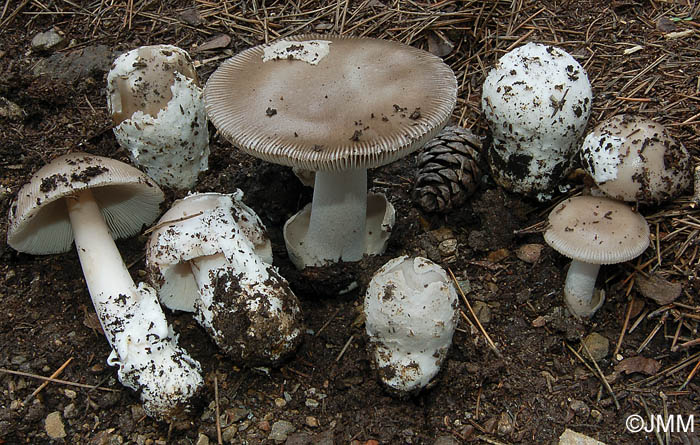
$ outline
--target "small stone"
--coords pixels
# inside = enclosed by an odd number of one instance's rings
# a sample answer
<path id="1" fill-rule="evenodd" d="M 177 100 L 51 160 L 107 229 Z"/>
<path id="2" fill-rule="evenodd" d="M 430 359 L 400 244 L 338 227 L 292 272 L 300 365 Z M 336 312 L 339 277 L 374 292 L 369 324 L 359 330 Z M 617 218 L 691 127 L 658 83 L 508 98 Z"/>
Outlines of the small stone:
<path id="1" fill-rule="evenodd" d="M 582 434 L 569 429 L 566 429 L 560 437 L 559 441 L 559 445 L 605 445 L 604 443 Z"/>
<path id="2" fill-rule="evenodd" d="M 199 433 L 198 436 L 197 440 L 195 443 L 195 445 L 209 445 L 210 443 L 209 437 L 206 435 L 202 433 Z"/>
<path id="3" fill-rule="evenodd" d="M 66 42 L 65 39 L 56 29 L 52 28 L 50 30 L 36 34 L 32 40 L 31 44 L 33 51 L 46 52 L 64 47 Z"/>
<path id="4" fill-rule="evenodd" d="M 287 403 L 285 399 L 283 398 L 276 398 L 274 402 L 277 407 L 279 408 L 283 408 Z"/>
<path id="5" fill-rule="evenodd" d="M 482 325 L 487 324 L 491 321 L 491 310 L 488 304 L 482 301 L 478 300 L 474 302 L 473 308 L 476 315 L 479 321 Z"/>
<path id="6" fill-rule="evenodd" d="M 248 409 L 240 407 L 236 407 L 231 409 L 226 409 L 225 412 L 229 420 L 229 422 L 234 423 L 239 421 L 247 417 L 251 413 Z"/>
<path id="7" fill-rule="evenodd" d="M 571 410 L 579 417 L 584 420 L 588 417 L 590 413 L 590 409 L 583 401 L 577 400 L 572 400 L 570 404 Z"/>
<path id="8" fill-rule="evenodd" d="M 23 404 L 21 400 L 13 400 L 10 404 L 10 410 L 15 411 L 16 411 L 22 408 Z"/>
<path id="9" fill-rule="evenodd" d="M 319 402 L 318 401 L 314 399 L 308 398 L 305 402 L 306 407 L 311 408 L 316 408 L 319 406 Z"/>
<path id="10" fill-rule="evenodd" d="M 234 440 L 238 431 L 237 427 L 234 425 L 225 428 L 222 432 L 222 441 L 225 443 L 233 443 Z"/>
<path id="11" fill-rule="evenodd" d="M 307 416 L 305 420 L 306 425 L 310 427 L 314 428 L 319 426 L 319 422 L 318 419 L 312 416 Z"/>
<path id="12" fill-rule="evenodd" d="M 442 257 L 447 257 L 455 255 L 457 248 L 457 244 L 458 244 L 456 239 L 449 239 L 441 242 L 438 246 L 438 251 Z"/>
<path id="13" fill-rule="evenodd" d="M 525 244 L 516 249 L 516 257 L 525 262 L 530 264 L 534 264 L 538 262 L 541 255 L 541 252 L 544 246 L 541 244 Z"/>
<path id="14" fill-rule="evenodd" d="M 602 416 L 601 412 L 595 409 L 592 409 L 590 414 L 593 419 L 598 420 L 602 418 Z"/>
<path id="15" fill-rule="evenodd" d="M 258 429 L 259 429 L 265 432 L 269 432 L 271 429 L 271 427 L 269 421 L 265 420 L 261 420 L 257 425 Z"/>
<path id="16" fill-rule="evenodd" d="M 46 417 L 45 422 L 45 430 L 50 439 L 58 439 L 65 438 L 66 434 L 63 422 L 61 418 L 61 413 L 58 411 L 56 411 L 51 413 Z"/>
<path id="17" fill-rule="evenodd" d="M 251 425 L 251 421 L 249 420 L 245 420 L 241 422 L 238 428 L 238 431 L 242 432 L 247 430 L 250 426 Z"/>
<path id="18" fill-rule="evenodd" d="M 77 396 L 77 392 L 69 389 L 65 389 L 64 392 L 65 396 L 69 398 L 70 399 L 75 399 Z"/>
<path id="19" fill-rule="evenodd" d="M 63 413 L 64 418 L 69 419 L 71 419 L 77 417 L 78 411 L 77 411 L 75 403 L 70 403 L 64 408 Z"/>
<path id="20" fill-rule="evenodd" d="M 19 106 L 13 102 L 3 97 L 0 97 L 0 118 L 5 118 L 9 120 L 18 120 L 22 118 L 25 114 L 24 110 Z M 6 275 L 12 278 L 16 275 L 11 269 Z"/>
<path id="21" fill-rule="evenodd" d="M 537 316 L 532 322 L 532 326 L 535 327 L 541 327 L 545 326 L 546 322 L 546 318 L 543 316 Z"/>
<path id="22" fill-rule="evenodd" d="M 513 431 L 513 424 L 511 418 L 509 414 L 505 412 L 503 412 L 500 417 L 498 421 L 497 428 L 498 434 L 502 436 L 506 436 L 510 435 Z"/>
<path id="23" fill-rule="evenodd" d="M 283 442 L 287 439 L 288 435 L 295 431 L 296 429 L 290 422 L 283 420 L 275 422 L 272 426 L 268 439 L 273 440 L 277 442 Z"/>
<path id="24" fill-rule="evenodd" d="M 609 349 L 609 340 L 605 337 L 599 334 L 594 332 L 585 337 L 583 341 L 585 345 L 590 353 L 591 357 L 589 357 L 587 353 L 584 348 L 583 354 L 584 358 L 591 358 L 592 357 L 595 361 L 599 361 L 603 359 L 608 355 Z"/>

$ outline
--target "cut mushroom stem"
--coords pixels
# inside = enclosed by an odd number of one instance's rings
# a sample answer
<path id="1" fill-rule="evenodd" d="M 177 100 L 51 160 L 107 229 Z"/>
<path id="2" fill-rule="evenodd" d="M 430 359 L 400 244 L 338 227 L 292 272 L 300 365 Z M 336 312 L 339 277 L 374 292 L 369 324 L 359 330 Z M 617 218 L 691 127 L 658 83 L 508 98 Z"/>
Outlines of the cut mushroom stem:
<path id="1" fill-rule="evenodd" d="M 601 292 L 595 292 L 595 283 L 600 268 L 600 264 L 594 264 L 573 260 L 568 271 L 564 287 L 564 296 L 566 304 L 572 314 L 577 317 L 590 318 L 602 305 L 604 301 L 604 294 Z"/>
<path id="2" fill-rule="evenodd" d="M 313 200 L 309 227 L 304 242 L 308 251 L 322 263 L 327 261 L 336 262 L 340 259 L 344 261 L 357 261 L 361 259 L 365 251 L 365 231 L 367 207 L 367 169 L 354 169 L 340 172 L 316 172 Z"/>

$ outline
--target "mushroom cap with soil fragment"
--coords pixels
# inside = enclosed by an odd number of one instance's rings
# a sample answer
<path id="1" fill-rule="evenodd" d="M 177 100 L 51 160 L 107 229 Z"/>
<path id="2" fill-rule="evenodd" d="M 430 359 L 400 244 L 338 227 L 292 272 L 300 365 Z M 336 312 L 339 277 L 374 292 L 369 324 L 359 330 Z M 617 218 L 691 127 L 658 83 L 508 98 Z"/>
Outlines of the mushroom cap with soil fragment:
<path id="1" fill-rule="evenodd" d="M 340 261 L 359 261 L 364 254 L 374 255 L 384 251 L 393 222 L 393 207 L 383 195 L 377 194 L 368 199 L 366 170 L 392 162 L 417 149 L 436 134 L 447 122 L 456 103 L 457 82 L 453 72 L 441 59 L 427 52 L 393 41 L 342 36 L 300 35 L 285 38 L 268 45 L 261 45 L 245 50 L 222 64 L 208 80 L 204 95 L 208 114 L 213 124 L 233 145 L 252 155 L 270 162 L 316 171 L 313 202 L 289 219 L 284 229 L 285 242 L 292 261 L 300 269 L 309 266 L 322 266 Z"/>
<path id="2" fill-rule="evenodd" d="M 692 179 L 691 158 L 686 148 L 672 137 L 664 126 L 645 117 L 628 114 L 617 115 L 602 122 L 586 137 L 581 148 L 581 158 L 584 168 L 604 194 L 614 199 L 651 204 L 658 204 L 676 197 L 690 186 Z"/>
<path id="3" fill-rule="evenodd" d="M 570 158 L 574 155 L 584 131 L 591 111 L 592 91 L 586 72 L 574 58 L 560 48 L 536 43 L 529 43 L 504 54 L 488 75 L 482 87 L 482 108 L 493 138 L 488 154 L 488 159 L 495 180 L 506 189 L 534 197 L 542 201 L 550 199 L 559 183 L 571 169 Z"/>

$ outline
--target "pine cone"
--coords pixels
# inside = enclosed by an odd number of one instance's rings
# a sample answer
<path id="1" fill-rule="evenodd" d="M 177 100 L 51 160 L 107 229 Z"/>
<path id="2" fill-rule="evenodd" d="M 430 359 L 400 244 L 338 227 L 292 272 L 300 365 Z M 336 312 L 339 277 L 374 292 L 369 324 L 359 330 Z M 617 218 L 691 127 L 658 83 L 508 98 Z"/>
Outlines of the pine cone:
<path id="1" fill-rule="evenodd" d="M 417 157 L 418 172 L 413 192 L 413 199 L 425 212 L 445 212 L 463 205 L 466 201 L 477 189 L 481 174 L 479 164 L 481 141 L 470 131 L 461 127 L 447 126 L 438 135 L 424 146 L 423 150 Z"/>

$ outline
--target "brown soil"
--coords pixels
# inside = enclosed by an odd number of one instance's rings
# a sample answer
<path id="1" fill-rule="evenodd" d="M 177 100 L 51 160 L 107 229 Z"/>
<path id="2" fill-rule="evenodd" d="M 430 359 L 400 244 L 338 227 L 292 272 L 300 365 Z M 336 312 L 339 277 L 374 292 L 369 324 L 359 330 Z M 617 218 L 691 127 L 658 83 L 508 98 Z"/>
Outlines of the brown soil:
<path id="1" fill-rule="evenodd" d="M 185 348 L 201 363 L 207 379 L 201 402 L 190 417 L 169 424 L 146 417 L 135 393 L 118 384 L 115 369 L 106 365 L 109 348 L 95 318 L 76 252 L 47 256 L 22 255 L 0 240 L 0 443 L 183 444 L 217 443 L 217 425 L 231 443 L 269 443 L 270 428 L 283 419 L 296 427 L 286 443 L 432 444 L 437 443 L 555 443 L 566 427 L 611 444 L 659 443 L 654 433 L 627 433 L 624 420 L 633 413 L 700 415 L 700 393 L 698 377 L 679 390 L 698 360 L 698 346 L 671 350 L 674 334 L 678 343 L 696 338 L 699 313 L 697 214 L 687 194 L 664 207 L 644 208 L 657 243 L 638 261 L 638 270 L 648 274 L 658 253 L 662 266 L 655 271 L 684 288 L 676 306 L 663 308 L 660 317 L 645 317 L 624 336 L 619 352 L 624 358 L 639 355 L 659 361 L 655 380 L 639 373 L 616 375 L 613 351 L 631 307 L 630 323 L 660 306 L 633 288 L 635 268 L 631 265 L 603 267 L 598 282 L 609 298 L 591 322 L 576 322 L 563 312 L 560 291 L 569 261 L 545 245 L 535 262 L 521 261 L 515 253 L 523 244 L 544 244 L 541 233 L 518 230 L 542 221 L 549 207 L 500 190 L 488 177 L 468 204 L 447 214 L 423 214 L 410 198 L 415 170 L 415 155 L 370 172 L 370 186 L 385 193 L 397 209 L 397 221 L 386 254 L 354 264 L 361 288 L 340 296 L 328 296 L 333 283 L 348 279 L 342 269 L 330 276 L 319 270 L 296 271 L 287 257 L 281 232 L 284 221 L 311 200 L 311 190 L 302 186 L 289 168 L 269 164 L 236 151 L 211 128 L 210 170 L 202 175 L 195 191 L 233 192 L 238 187 L 266 225 L 273 243 L 275 262 L 300 299 L 307 330 L 297 355 L 277 369 L 248 369 L 222 355 L 190 314 L 168 314 Z M 453 67 L 461 84 L 455 122 L 486 136 L 486 125 L 479 115 L 480 86 L 490 65 L 507 49 L 527 40 L 557 44 L 569 51 L 587 68 L 596 96 L 590 125 L 622 111 L 638 112 L 662 121 L 696 158 L 700 153 L 698 122 L 700 91 L 700 8 L 686 5 L 686 1 L 540 2 L 401 2 L 276 3 L 267 7 L 200 0 L 169 2 L 0 2 L 0 106 L 8 99 L 24 111 L 16 117 L 0 117 L 0 213 L 7 214 L 14 195 L 31 174 L 55 156 L 78 150 L 129 161 L 115 140 L 106 108 L 105 75 L 114 54 L 143 44 L 172 43 L 191 51 L 203 82 L 228 55 L 282 34 L 338 31 L 397 39 L 428 50 L 438 34 L 456 46 L 444 59 Z M 380 387 L 367 353 L 361 311 L 364 286 L 381 263 L 402 254 L 427 256 L 455 273 L 472 305 L 480 308 L 484 327 L 503 355 L 497 357 L 473 322 L 462 318 L 446 363 L 435 387 L 409 399 L 393 398 Z M 582 354 L 580 338 L 594 331 L 610 340 L 609 354 L 597 364 L 610 381 L 617 402 L 574 352 Z M 136 280 L 145 280 L 144 235 L 116 243 Z M 49 54 L 30 50 L 33 36 L 54 26 L 63 33 L 71 46 Z M 53 382 L 27 401 L 41 381 L 27 375 L 50 375 L 71 358 L 58 379 L 97 387 L 92 389 Z M 51 441 L 45 423 L 48 416 L 58 410 L 67 436 Z M 231 44 L 205 51 L 195 50 L 221 33 L 231 36 Z M 694 435 L 672 434 L 670 443 L 700 443 L 697 424 Z M 457 240 L 454 253 L 439 248 L 445 239 Z M 664 32 L 695 32 L 676 39 L 664 38 Z M 686 366 L 674 372 L 663 371 L 681 362 Z M 642 345 L 658 325 L 660 329 L 646 346 Z M 169 192 L 168 204 L 184 193 Z M 623 55 L 636 44 L 641 51 Z M 216 400 L 222 417 L 216 422 Z"/>

